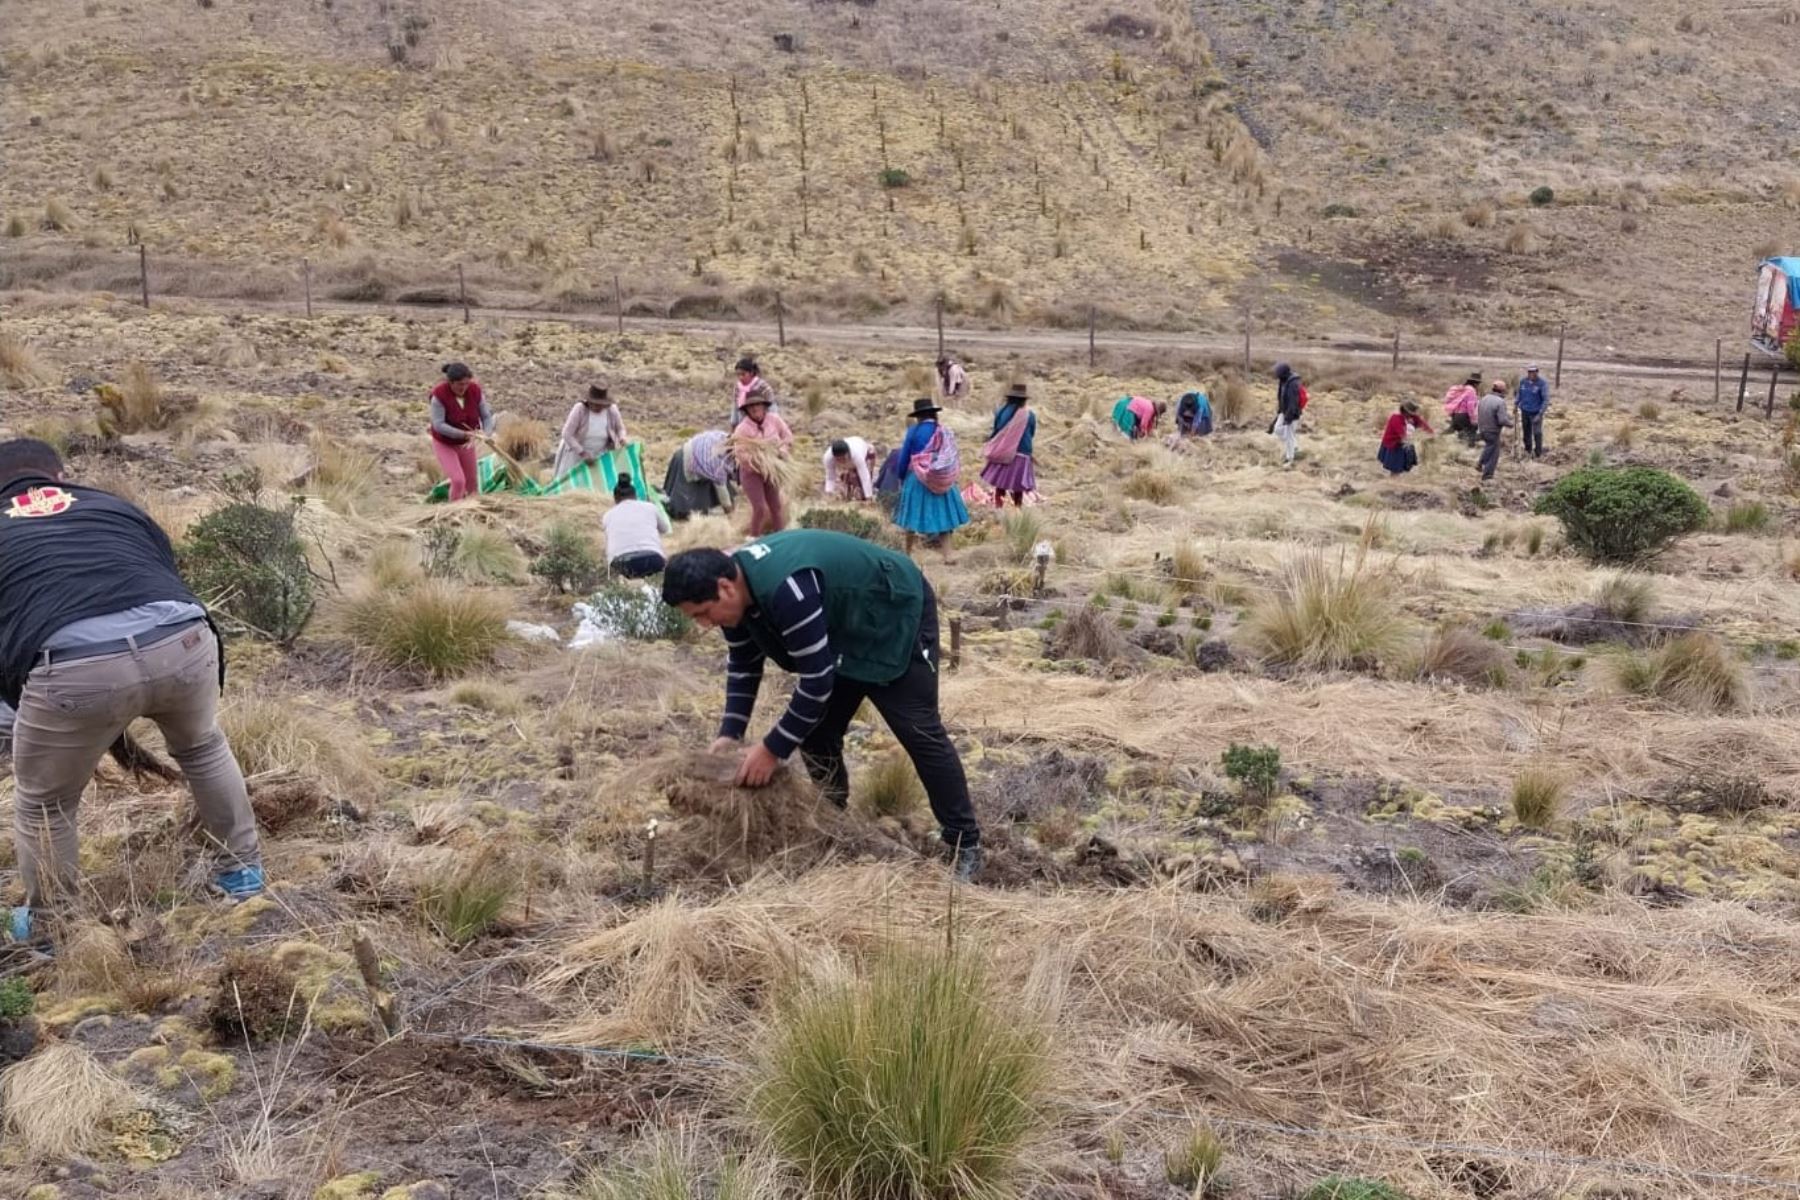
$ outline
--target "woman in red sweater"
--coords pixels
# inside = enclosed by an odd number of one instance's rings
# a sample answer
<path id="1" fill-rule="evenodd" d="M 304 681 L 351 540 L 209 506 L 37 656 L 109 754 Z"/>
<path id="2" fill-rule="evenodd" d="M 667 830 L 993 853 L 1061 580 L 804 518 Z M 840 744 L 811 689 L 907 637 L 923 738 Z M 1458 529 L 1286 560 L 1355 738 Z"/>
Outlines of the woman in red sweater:
<path id="1" fill-rule="evenodd" d="M 430 394 L 430 433 L 435 456 L 450 485 L 450 501 L 457 501 L 479 490 L 478 459 L 471 434 L 477 431 L 491 434 L 495 420 L 478 382 L 474 380 L 470 368 L 460 362 L 451 362 L 442 368 L 445 378 Z"/>
<path id="2" fill-rule="evenodd" d="M 1409 400 L 1403 402 L 1387 420 L 1382 437 L 1378 458 L 1381 463 L 1391 474 L 1398 475 L 1409 471 L 1417 465 L 1418 455 L 1408 436 L 1411 428 L 1419 428 L 1430 434 L 1435 433 L 1421 416 L 1418 403 Z"/>

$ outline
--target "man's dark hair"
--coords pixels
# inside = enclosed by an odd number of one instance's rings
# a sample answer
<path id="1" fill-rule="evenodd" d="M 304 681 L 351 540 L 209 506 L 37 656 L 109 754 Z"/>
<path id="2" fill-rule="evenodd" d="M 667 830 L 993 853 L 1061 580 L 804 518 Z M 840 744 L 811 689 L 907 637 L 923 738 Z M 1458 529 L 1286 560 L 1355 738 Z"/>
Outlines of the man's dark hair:
<path id="1" fill-rule="evenodd" d="M 847 440 L 841 439 L 833 441 L 830 446 L 831 454 L 835 457 L 842 457 L 850 454 L 850 448 Z"/>
<path id="2" fill-rule="evenodd" d="M 754 374 L 760 374 L 759 365 L 753 358 L 746 356 L 739 359 L 735 368 L 738 371 L 744 371 Z"/>
<path id="3" fill-rule="evenodd" d="M 0 487 L 20 478 L 30 476 L 57 477 L 63 470 L 63 461 L 55 448 L 42 440 L 26 438 L 0 442 Z"/>
<path id="4" fill-rule="evenodd" d="M 736 578 L 738 567 L 734 560 L 722 551 L 711 548 L 697 548 L 680 552 L 669 559 L 663 574 L 662 597 L 665 604 L 675 606 L 685 603 L 708 603 L 718 599 L 719 582 Z"/>

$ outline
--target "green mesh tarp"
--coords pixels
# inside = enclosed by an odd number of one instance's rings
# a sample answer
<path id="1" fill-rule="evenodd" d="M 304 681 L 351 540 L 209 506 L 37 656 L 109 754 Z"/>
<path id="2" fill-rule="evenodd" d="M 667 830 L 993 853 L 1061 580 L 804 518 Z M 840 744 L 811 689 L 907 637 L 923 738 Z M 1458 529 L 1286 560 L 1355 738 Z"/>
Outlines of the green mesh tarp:
<path id="1" fill-rule="evenodd" d="M 624 449 L 611 451 L 592 464 L 581 463 L 558 479 L 544 485 L 528 478 L 516 489 L 511 488 L 508 473 L 500 459 L 494 455 L 483 456 L 478 461 L 479 491 L 484 494 L 513 490 L 528 496 L 554 496 L 573 491 L 591 491 L 611 495 L 621 474 L 629 474 L 640 497 L 663 508 L 663 497 L 644 473 L 641 460 L 642 444 L 633 440 Z M 434 503 L 447 501 L 449 497 L 449 481 L 441 481 L 428 493 L 427 501 Z"/>

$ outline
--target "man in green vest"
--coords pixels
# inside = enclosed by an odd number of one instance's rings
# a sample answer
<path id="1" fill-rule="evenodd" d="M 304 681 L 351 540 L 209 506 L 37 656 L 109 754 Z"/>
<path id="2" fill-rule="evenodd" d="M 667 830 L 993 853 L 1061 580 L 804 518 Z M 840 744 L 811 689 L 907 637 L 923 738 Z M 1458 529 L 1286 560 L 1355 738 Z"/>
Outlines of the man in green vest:
<path id="1" fill-rule="evenodd" d="M 721 754 L 742 748 L 768 659 L 797 676 L 798 682 L 786 711 L 762 739 L 744 751 L 736 782 L 745 787 L 763 787 L 796 749 L 825 796 L 841 808 L 848 804 L 849 781 L 842 748 L 845 732 L 865 697 L 882 714 L 917 770 L 960 879 L 969 880 L 981 867 L 980 833 L 959 755 L 942 723 L 938 699 L 939 627 L 935 595 L 911 559 L 853 536 L 827 531 L 795 530 L 766 536 L 729 554 L 716 549 L 693 549 L 673 556 L 664 571 L 663 600 L 705 626 L 721 628 L 729 649 L 725 711 L 713 750 Z"/>

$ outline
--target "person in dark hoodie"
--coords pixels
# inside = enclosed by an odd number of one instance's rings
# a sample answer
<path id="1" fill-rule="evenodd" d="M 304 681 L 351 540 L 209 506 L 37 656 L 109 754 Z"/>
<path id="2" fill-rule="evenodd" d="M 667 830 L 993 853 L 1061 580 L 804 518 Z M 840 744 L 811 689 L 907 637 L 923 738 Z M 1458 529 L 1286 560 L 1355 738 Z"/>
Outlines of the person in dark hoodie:
<path id="1" fill-rule="evenodd" d="M 39 936 L 34 914 L 72 897 L 80 868 L 75 809 L 99 762 L 134 719 L 155 721 L 194 795 L 199 821 L 212 847 L 214 888 L 236 902 L 258 895 L 264 887 L 258 836 L 242 773 L 216 717 L 224 670 L 221 644 L 205 609 L 180 577 L 171 543 L 161 528 L 138 508 L 102 490 L 64 482 L 62 461 L 54 447 L 31 438 L 0 442 L 0 699 L 17 711 L 12 734 L 15 846 L 25 903 L 8 911 L 0 935 L 21 943 Z"/>
<path id="2" fill-rule="evenodd" d="M 1283 467 L 1293 467 L 1297 453 L 1297 430 L 1302 411 L 1300 380 L 1288 363 L 1277 363 L 1274 374 L 1277 382 L 1277 413 L 1270 432 L 1280 440 L 1283 448 Z"/>

